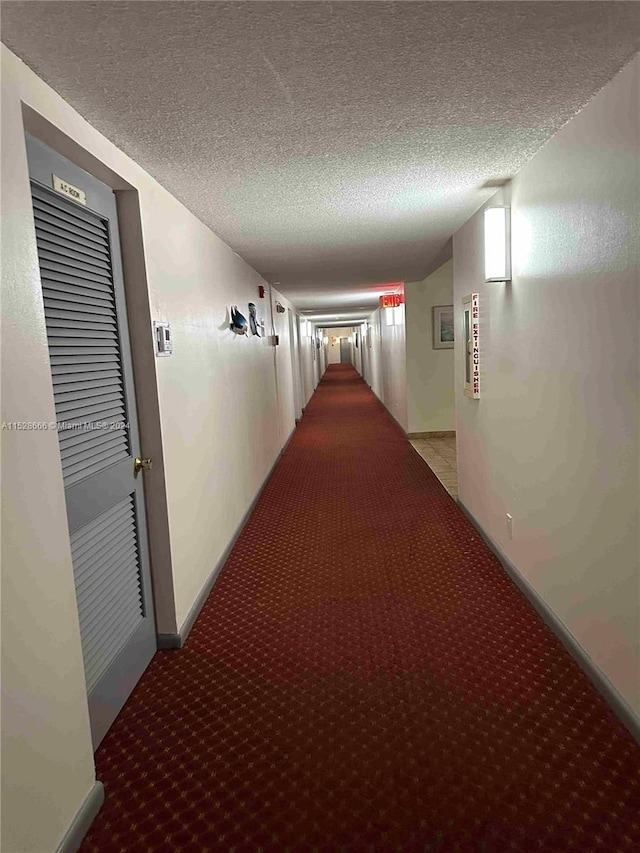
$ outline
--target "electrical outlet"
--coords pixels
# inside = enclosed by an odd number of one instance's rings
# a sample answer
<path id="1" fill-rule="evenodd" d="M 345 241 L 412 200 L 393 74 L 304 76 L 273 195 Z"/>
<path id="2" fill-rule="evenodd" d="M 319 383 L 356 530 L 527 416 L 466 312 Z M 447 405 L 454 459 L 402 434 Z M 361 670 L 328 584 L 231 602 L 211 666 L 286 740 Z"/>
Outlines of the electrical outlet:
<path id="1" fill-rule="evenodd" d="M 511 514 L 507 513 L 506 516 L 507 531 L 509 539 L 513 539 L 513 519 Z"/>

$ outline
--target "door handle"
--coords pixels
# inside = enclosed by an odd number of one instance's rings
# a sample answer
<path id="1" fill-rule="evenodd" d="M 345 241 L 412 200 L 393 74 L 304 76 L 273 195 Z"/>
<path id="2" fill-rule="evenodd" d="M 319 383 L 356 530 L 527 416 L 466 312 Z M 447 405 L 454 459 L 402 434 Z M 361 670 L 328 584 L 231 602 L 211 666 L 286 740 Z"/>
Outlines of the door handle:
<path id="1" fill-rule="evenodd" d="M 134 461 L 134 473 L 137 474 L 142 470 L 151 470 L 153 463 L 151 458 L 143 459 L 136 457 Z"/>

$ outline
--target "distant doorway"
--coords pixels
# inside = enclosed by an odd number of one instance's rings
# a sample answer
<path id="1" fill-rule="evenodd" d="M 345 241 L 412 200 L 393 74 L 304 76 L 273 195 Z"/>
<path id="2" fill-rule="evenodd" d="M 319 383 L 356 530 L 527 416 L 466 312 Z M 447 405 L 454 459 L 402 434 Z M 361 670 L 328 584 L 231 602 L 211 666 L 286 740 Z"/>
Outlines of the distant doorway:
<path id="1" fill-rule="evenodd" d="M 340 339 L 340 363 L 352 363 L 351 352 L 351 343 L 349 338 L 344 337 Z"/>

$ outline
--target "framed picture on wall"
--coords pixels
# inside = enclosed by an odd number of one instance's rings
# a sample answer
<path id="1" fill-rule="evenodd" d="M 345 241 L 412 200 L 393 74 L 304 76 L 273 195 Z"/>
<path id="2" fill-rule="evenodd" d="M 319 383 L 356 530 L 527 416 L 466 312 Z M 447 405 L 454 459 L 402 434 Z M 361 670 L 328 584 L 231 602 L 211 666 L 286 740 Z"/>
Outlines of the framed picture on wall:
<path id="1" fill-rule="evenodd" d="M 432 310 L 433 312 L 433 349 L 454 348 L 454 328 L 453 305 L 447 305 L 445 306 L 434 306 Z"/>

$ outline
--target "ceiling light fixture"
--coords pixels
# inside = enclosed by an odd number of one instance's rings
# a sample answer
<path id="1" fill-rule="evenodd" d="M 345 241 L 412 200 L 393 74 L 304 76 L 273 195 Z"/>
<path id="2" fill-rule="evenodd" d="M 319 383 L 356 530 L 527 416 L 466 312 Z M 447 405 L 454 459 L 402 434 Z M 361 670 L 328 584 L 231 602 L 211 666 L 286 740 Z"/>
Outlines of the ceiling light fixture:
<path id="1" fill-rule="evenodd" d="M 484 244 L 485 282 L 505 282 L 511 280 L 510 207 L 491 207 L 484 210 Z"/>

